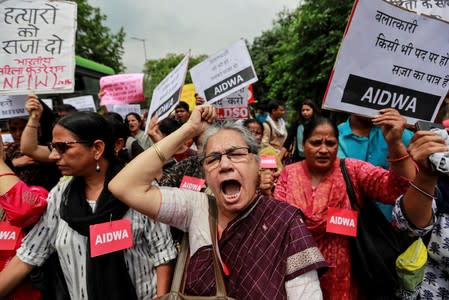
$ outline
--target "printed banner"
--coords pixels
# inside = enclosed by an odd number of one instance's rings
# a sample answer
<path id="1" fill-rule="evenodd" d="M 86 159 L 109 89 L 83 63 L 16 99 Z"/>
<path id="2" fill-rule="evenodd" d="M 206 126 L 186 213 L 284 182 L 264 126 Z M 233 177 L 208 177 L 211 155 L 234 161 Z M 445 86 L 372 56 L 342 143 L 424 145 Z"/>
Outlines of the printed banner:
<path id="1" fill-rule="evenodd" d="M 75 2 L 63 1 L 49 1 L 35 0 L 31 1 L 21 0 L 5 0 L 0 2 L 0 95 L 22 95 L 31 92 L 36 94 L 65 93 L 73 92 L 74 88 L 75 53 L 75 40 L 77 7 Z"/>
<path id="2" fill-rule="evenodd" d="M 108 105 L 106 106 L 108 111 L 113 112 L 115 112 L 119 114 L 124 118 L 126 117 L 126 115 L 132 112 L 134 112 L 142 116 L 140 104 L 116 104 L 114 105 Z"/>
<path id="3" fill-rule="evenodd" d="M 394 5 L 399 6 L 418 13 L 419 14 L 423 14 L 440 19 L 444 20 L 449 21 L 449 1 L 445 0 L 386 0 Z"/>
<path id="4" fill-rule="evenodd" d="M 149 113 L 148 122 L 155 114 L 159 117 L 159 121 L 167 117 L 177 104 L 181 93 L 188 67 L 189 60 L 190 56 L 190 51 L 183 59 L 159 84 L 154 90 L 153 93 Z"/>
<path id="5" fill-rule="evenodd" d="M 217 101 L 213 104 L 216 108 L 217 115 L 217 119 L 221 120 L 226 119 L 231 119 L 235 120 L 240 119 L 247 119 L 249 115 L 248 106 L 248 89 L 249 88 L 245 87 L 222 99 Z"/>
<path id="6" fill-rule="evenodd" d="M 95 112 L 97 111 L 94 100 L 92 95 L 86 95 L 88 96 L 84 96 L 69 98 L 63 99 L 63 103 L 65 104 L 69 104 L 73 106 L 79 111 L 90 111 Z"/>
<path id="7" fill-rule="evenodd" d="M 143 87 L 144 73 L 140 73 L 136 74 L 123 74 L 107 76 L 100 78 L 100 89 L 105 93 L 101 99 L 101 105 L 120 104 L 133 103 L 138 102 L 142 102 L 145 100 Z"/>
<path id="8" fill-rule="evenodd" d="M 248 50 L 244 41 L 240 40 L 228 48 L 220 51 L 194 67 L 190 71 L 192 80 L 199 95 L 203 96 L 208 103 L 212 104 L 221 99 L 258 80 L 257 76 L 252 63 Z"/>
<path id="9" fill-rule="evenodd" d="M 25 108 L 25 104 L 28 97 L 25 95 L 18 95 L 16 96 L 0 96 L 0 119 L 8 119 L 18 117 L 23 117 L 29 115 Z"/>
<path id="10" fill-rule="evenodd" d="M 449 24 L 432 18 L 418 15 L 382 1 L 359 0 L 355 8 L 328 85 L 323 105 L 324 108 L 335 109 L 370 116 L 376 115 L 379 109 L 392 107 L 398 110 L 407 120 L 408 124 L 414 124 L 418 119 L 422 120 L 433 121 L 443 100 L 449 88 L 449 54 L 447 50 L 449 46 Z"/>

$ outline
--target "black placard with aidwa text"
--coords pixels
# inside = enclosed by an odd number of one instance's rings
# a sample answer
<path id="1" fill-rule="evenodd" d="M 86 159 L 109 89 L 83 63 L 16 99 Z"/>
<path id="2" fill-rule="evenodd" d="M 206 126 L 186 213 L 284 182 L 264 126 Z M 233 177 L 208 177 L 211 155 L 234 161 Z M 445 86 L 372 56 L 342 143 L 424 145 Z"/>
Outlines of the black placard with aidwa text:
<path id="1" fill-rule="evenodd" d="M 238 85 L 244 82 L 246 82 L 254 78 L 255 78 L 255 74 L 251 66 L 249 66 L 241 71 L 221 81 L 206 89 L 205 89 L 204 93 L 207 101 L 216 97 L 224 93 Z"/>
<path id="2" fill-rule="evenodd" d="M 440 100 L 440 96 L 422 92 L 415 90 L 370 79 L 350 74 L 346 83 L 341 101 L 346 103 L 378 110 L 385 108 L 394 108 L 398 110 L 401 115 L 418 119 L 427 120 L 431 120 L 433 114 Z"/>

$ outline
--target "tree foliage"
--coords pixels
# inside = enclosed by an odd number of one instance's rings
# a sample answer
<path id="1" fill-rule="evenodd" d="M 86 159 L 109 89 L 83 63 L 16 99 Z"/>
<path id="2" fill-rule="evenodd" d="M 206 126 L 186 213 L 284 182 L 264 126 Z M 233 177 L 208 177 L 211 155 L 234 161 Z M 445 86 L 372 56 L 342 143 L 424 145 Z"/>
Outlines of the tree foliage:
<path id="1" fill-rule="evenodd" d="M 262 103 L 274 98 L 284 101 L 295 107 L 305 99 L 310 98 L 320 103 L 325 91 L 327 84 L 338 50 L 353 2 L 349 0 L 305 0 L 303 4 L 293 11 L 280 13 L 271 30 L 265 32 L 260 36 L 256 38 L 250 47 L 250 51 L 259 81 L 254 86 L 256 99 L 261 100 Z"/>
<path id="2" fill-rule="evenodd" d="M 90 59 L 113 68 L 117 73 L 126 70 L 122 62 L 122 56 L 124 52 L 123 44 L 125 36 L 125 32 L 122 26 L 117 33 L 112 33 L 110 29 L 102 24 L 106 19 L 106 15 L 102 14 L 99 8 L 93 7 L 87 3 L 87 0 L 74 0 L 77 4 L 77 29 L 75 50 L 76 54 L 88 59 Z"/>
<path id="3" fill-rule="evenodd" d="M 144 72 L 146 74 L 145 87 L 145 97 L 151 101 L 151 97 L 154 89 L 184 58 L 184 54 L 175 54 L 169 53 L 164 58 L 158 59 L 149 60 L 145 63 Z M 198 56 L 191 56 L 189 62 L 188 70 L 208 57 L 206 55 L 200 55 Z M 193 83 L 189 72 L 187 72 L 185 83 Z"/>

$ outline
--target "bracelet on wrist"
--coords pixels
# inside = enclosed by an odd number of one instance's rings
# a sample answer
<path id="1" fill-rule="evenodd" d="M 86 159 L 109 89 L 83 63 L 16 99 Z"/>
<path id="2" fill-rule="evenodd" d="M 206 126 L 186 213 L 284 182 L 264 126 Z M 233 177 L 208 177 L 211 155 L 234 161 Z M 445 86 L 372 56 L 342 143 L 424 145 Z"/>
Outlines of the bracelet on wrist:
<path id="1" fill-rule="evenodd" d="M 156 143 L 152 145 L 152 147 L 155 151 L 162 163 L 165 163 L 167 160 L 165 156 L 162 152 L 157 143 Z"/>
<path id="2" fill-rule="evenodd" d="M 7 173 L 0 173 L 0 177 L 7 176 L 16 176 L 16 177 L 18 176 L 14 173 L 10 172 L 5 172 Z"/>
<path id="3" fill-rule="evenodd" d="M 428 197 L 433 200 L 435 198 L 434 195 L 431 194 L 425 191 L 416 185 L 412 182 L 410 182 L 410 186 L 412 187 L 419 192 L 424 195 Z"/>
<path id="4" fill-rule="evenodd" d="M 32 125 L 28 125 L 27 123 L 26 127 L 37 129 L 38 127 L 39 126 Z"/>
<path id="5" fill-rule="evenodd" d="M 400 157 L 394 158 L 387 158 L 387 161 L 390 163 L 394 163 L 399 162 L 405 160 L 411 156 L 408 153 Z"/>

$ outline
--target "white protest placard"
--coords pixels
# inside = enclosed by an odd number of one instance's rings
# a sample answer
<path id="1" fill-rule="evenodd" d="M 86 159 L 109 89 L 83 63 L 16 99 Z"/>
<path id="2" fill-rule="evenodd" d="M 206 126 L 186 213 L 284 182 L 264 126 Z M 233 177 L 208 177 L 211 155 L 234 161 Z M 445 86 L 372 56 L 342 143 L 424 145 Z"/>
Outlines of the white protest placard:
<path id="1" fill-rule="evenodd" d="M 218 100 L 223 98 L 231 94 L 239 89 L 257 81 L 258 79 L 251 60 L 248 50 L 244 41 L 241 40 L 227 48 L 222 50 L 215 54 L 209 57 L 204 61 L 192 68 L 190 72 L 196 90 L 198 94 L 204 97 L 207 102 L 211 104 Z"/>
<path id="2" fill-rule="evenodd" d="M 14 139 L 10 133 L 1 133 L 2 142 L 5 143 L 14 143 Z"/>
<path id="3" fill-rule="evenodd" d="M 177 104 L 179 99 L 184 82 L 188 67 L 189 60 L 190 56 L 190 51 L 175 68 L 162 80 L 154 90 L 152 96 L 151 105 L 150 105 L 148 121 L 156 114 L 159 118 L 159 121 L 167 117 Z"/>
<path id="4" fill-rule="evenodd" d="M 119 114 L 124 118 L 126 117 L 126 115 L 132 112 L 134 112 L 138 114 L 138 115 L 142 115 L 141 113 L 141 109 L 140 104 L 115 104 L 111 105 L 108 105 L 106 106 L 108 111 L 113 112 L 115 112 Z"/>
<path id="5" fill-rule="evenodd" d="M 0 96 L 0 119 L 8 119 L 18 117 L 28 116 L 29 115 L 25 108 L 25 103 L 28 97 L 25 95 L 16 95 L 14 96 Z"/>
<path id="6" fill-rule="evenodd" d="M 87 96 L 83 96 L 70 98 L 63 99 L 63 103 L 65 104 L 69 104 L 76 108 L 79 111 L 90 111 L 95 112 L 97 111 L 94 100 L 92 95 L 85 95 Z"/>
<path id="7" fill-rule="evenodd" d="M 377 114 L 379 109 L 392 107 L 398 110 L 407 120 L 408 124 L 414 124 L 418 120 L 434 120 L 438 110 L 449 88 L 449 53 L 449 25 L 441 21 L 407 11 L 382 1 L 360 0 L 353 11 L 352 18 L 338 55 L 328 86 L 324 100 L 323 107 L 372 116 Z"/>
<path id="8" fill-rule="evenodd" d="M 74 88 L 75 53 L 75 40 L 77 7 L 75 2 L 64 1 L 22 0 L 6 0 L 0 2 L 0 95 L 25 94 L 32 92 L 36 94 L 63 93 L 73 92 Z"/>
<path id="9" fill-rule="evenodd" d="M 448 21 L 449 21 L 449 1 L 445 0 L 385 0 L 397 6 L 402 7 L 409 10 L 417 12 L 419 14 L 423 14 Z"/>
<path id="10" fill-rule="evenodd" d="M 216 107 L 217 119 L 221 120 L 228 119 L 236 120 L 239 119 L 247 119 L 249 115 L 248 106 L 248 89 L 249 88 L 245 87 L 231 94 L 224 98 L 217 101 L 213 104 Z"/>
<path id="11" fill-rule="evenodd" d="M 121 74 L 101 77 L 100 82 L 100 89 L 105 93 L 101 98 L 101 105 L 120 104 L 142 102 L 145 100 L 143 87 L 144 73 L 138 73 L 134 74 Z"/>

